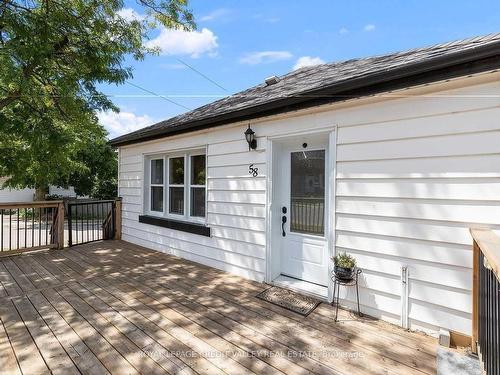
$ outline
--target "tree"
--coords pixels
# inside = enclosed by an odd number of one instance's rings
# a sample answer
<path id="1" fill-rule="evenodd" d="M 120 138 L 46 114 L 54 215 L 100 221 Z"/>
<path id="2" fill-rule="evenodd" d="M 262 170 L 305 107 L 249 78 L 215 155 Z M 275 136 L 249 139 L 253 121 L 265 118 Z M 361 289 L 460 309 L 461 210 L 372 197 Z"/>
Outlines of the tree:
<path id="1" fill-rule="evenodd" d="M 72 186 L 74 186 L 76 193 L 81 196 L 89 196 L 99 199 L 112 199 L 116 197 L 117 187 L 117 176 L 118 172 L 117 153 L 108 143 L 103 140 L 103 137 L 97 137 L 89 145 L 89 147 L 80 151 L 77 158 L 85 164 L 85 168 L 81 168 L 71 174 L 70 179 Z"/>
<path id="2" fill-rule="evenodd" d="M 99 84 L 122 84 L 132 77 L 132 69 L 124 63 L 127 55 L 141 61 L 146 54 L 158 52 L 146 47 L 143 42 L 151 30 L 161 25 L 170 28 L 193 29 L 194 25 L 192 14 L 187 7 L 187 0 L 136 0 L 145 17 L 122 17 L 123 0 L 0 0 L 0 176 L 10 176 L 5 185 L 16 188 L 31 187 L 36 189 L 38 199 L 43 198 L 49 185 L 68 186 L 73 179 L 80 184 L 80 192 L 88 190 L 88 181 L 84 181 L 85 175 L 95 181 L 96 169 L 88 164 L 89 158 L 105 164 L 117 158 L 105 142 L 106 132 L 98 122 L 95 111 L 108 110 L 119 111 L 111 101 L 98 88 Z M 95 150 L 100 146 L 99 153 L 90 155 L 89 150 Z"/>

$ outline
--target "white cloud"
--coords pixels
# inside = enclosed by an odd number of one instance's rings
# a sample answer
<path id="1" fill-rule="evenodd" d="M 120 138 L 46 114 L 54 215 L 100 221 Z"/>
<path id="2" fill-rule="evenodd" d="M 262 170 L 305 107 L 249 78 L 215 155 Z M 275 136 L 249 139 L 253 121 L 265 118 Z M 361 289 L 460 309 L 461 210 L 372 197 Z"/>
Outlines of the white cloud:
<path id="1" fill-rule="evenodd" d="M 155 122 L 151 117 L 147 115 L 139 116 L 133 113 L 134 112 L 121 111 L 117 113 L 110 111 L 105 112 L 99 112 L 97 115 L 100 123 L 108 130 L 110 139 L 136 130 L 137 130 L 142 128 Z"/>
<path id="2" fill-rule="evenodd" d="M 217 38 L 211 30 L 204 28 L 200 31 L 193 31 L 175 30 L 162 28 L 159 35 L 145 44 L 149 47 L 159 47 L 161 55 L 188 55 L 194 58 L 200 57 L 201 55 L 206 54 L 212 56 L 216 55 L 216 51 L 218 47 Z"/>
<path id="3" fill-rule="evenodd" d="M 123 18 L 127 21 L 133 21 L 135 20 L 140 21 L 144 19 L 145 17 L 136 12 L 134 9 L 130 8 L 123 8 L 117 12 L 118 15 Z"/>
<path id="4" fill-rule="evenodd" d="M 368 24 L 364 26 L 364 31 L 369 32 L 374 31 L 376 27 L 376 26 L 372 24 Z"/>
<path id="5" fill-rule="evenodd" d="M 199 18 L 199 21 L 203 22 L 212 21 L 219 18 L 226 16 L 227 16 L 232 12 L 228 9 L 224 8 L 220 8 L 213 11 Z"/>
<path id="6" fill-rule="evenodd" d="M 339 30 L 339 34 L 344 35 L 342 34 L 347 34 L 349 31 L 347 28 L 343 27 Z"/>
<path id="7" fill-rule="evenodd" d="M 270 63 L 278 61 L 287 60 L 291 59 L 293 56 L 291 52 L 285 51 L 262 51 L 258 52 L 249 53 L 240 58 L 240 63 L 251 65 L 255 65 L 263 63 Z"/>
<path id="8" fill-rule="evenodd" d="M 325 62 L 325 61 L 318 57 L 304 56 L 303 56 L 298 59 L 293 67 L 294 70 L 299 69 L 305 67 L 313 66 L 326 63 Z"/>

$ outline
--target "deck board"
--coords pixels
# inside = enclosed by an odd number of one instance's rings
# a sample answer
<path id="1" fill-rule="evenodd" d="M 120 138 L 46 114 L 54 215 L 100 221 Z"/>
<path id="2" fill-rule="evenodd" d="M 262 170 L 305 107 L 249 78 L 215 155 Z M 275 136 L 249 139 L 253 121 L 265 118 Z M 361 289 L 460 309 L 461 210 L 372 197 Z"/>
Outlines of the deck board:
<path id="1" fill-rule="evenodd" d="M 121 241 L 103 241 L 61 250 L 51 250 L 29 253 L 0 259 L 0 366 L 9 373 L 36 373 L 133 374 L 236 374 L 435 374 L 436 340 L 423 334 L 411 333 L 384 322 L 367 317 L 360 318 L 340 309 L 340 322 L 334 323 L 332 306 L 322 303 L 308 318 L 257 299 L 255 295 L 268 286 L 169 255 Z"/>
<path id="2" fill-rule="evenodd" d="M 32 338 L 27 328 L 11 300 L 7 300 L 0 304 L 0 319 L 4 326 L 22 372 L 25 374 L 49 374 L 50 371 L 39 350 Z"/>

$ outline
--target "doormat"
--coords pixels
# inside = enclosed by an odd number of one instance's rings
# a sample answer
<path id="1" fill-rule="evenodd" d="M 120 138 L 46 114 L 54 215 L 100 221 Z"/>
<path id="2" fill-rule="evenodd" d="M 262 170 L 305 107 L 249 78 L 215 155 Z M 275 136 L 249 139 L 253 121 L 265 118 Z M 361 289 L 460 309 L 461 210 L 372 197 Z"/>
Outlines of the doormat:
<path id="1" fill-rule="evenodd" d="M 290 290 L 273 286 L 259 293 L 256 297 L 264 301 L 268 302 L 304 316 L 308 315 L 322 302 L 311 297 L 305 296 Z"/>

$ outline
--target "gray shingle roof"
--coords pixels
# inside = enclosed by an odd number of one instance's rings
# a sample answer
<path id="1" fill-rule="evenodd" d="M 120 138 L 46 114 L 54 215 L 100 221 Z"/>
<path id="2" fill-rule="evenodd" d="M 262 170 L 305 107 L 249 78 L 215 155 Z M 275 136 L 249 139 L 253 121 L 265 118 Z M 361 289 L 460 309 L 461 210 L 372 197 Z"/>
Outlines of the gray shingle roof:
<path id="1" fill-rule="evenodd" d="M 112 139 L 110 143 L 116 146 L 138 142 L 241 120 L 244 114 L 258 117 L 271 107 L 285 112 L 290 104 L 325 97 L 325 89 L 329 90 L 329 95 L 345 92 L 348 88 L 368 86 L 377 82 L 382 82 L 397 78 L 403 78 L 412 74 L 423 73 L 454 66 L 454 64 L 471 62 L 484 58 L 500 55 L 500 33 L 498 33 L 419 48 L 378 56 L 329 63 L 298 69 L 280 77 L 278 83 L 268 86 L 264 83 L 182 114 L 131 133 Z"/>

